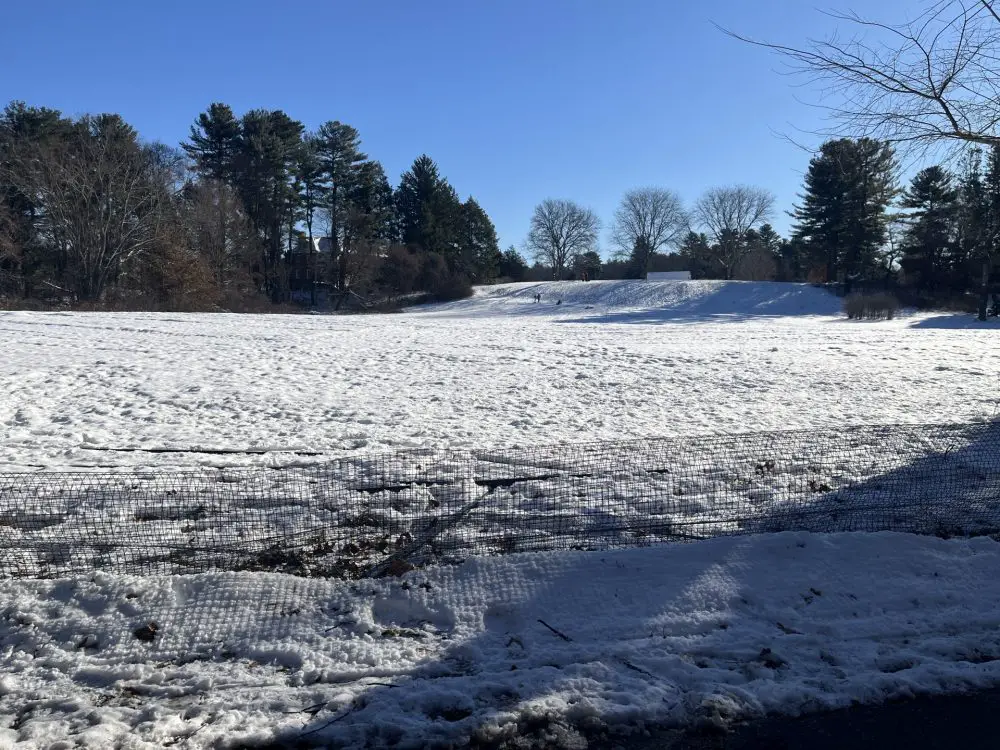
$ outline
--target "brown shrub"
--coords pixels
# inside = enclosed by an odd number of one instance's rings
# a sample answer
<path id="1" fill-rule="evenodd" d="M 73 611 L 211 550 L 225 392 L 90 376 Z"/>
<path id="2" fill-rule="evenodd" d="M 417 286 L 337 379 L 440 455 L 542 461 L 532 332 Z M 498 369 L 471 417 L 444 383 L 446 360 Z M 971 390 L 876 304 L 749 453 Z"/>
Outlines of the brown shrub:
<path id="1" fill-rule="evenodd" d="M 849 319 L 893 319 L 899 308 L 899 303 L 893 295 L 886 293 L 876 294 L 859 294 L 848 296 L 844 301 L 844 310 Z"/>

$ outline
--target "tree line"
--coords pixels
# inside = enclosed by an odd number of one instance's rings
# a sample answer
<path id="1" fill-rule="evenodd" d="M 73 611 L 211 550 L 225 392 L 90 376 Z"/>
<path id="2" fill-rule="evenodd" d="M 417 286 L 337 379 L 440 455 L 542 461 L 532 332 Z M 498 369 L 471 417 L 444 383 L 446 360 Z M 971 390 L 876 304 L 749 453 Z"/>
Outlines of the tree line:
<path id="1" fill-rule="evenodd" d="M 895 150 L 888 142 L 867 138 L 839 138 L 826 141 L 809 163 L 800 200 L 790 213 L 794 221 L 788 238 L 781 237 L 768 222 L 773 215 L 774 197 L 765 189 L 743 185 L 709 189 L 688 210 L 674 191 L 658 188 L 633 189 L 624 195 L 611 224 L 612 261 L 602 263 L 597 250 L 602 223 L 594 212 L 568 200 L 545 200 L 535 209 L 525 247 L 536 262 L 533 268 L 522 262 L 518 278 L 640 278 L 650 271 L 689 270 L 694 278 L 771 280 L 842 284 L 846 287 L 900 289 L 914 302 L 926 304 L 956 301 L 971 293 L 978 293 L 980 307 L 985 303 L 992 273 L 994 249 L 1000 244 L 1000 144 L 988 149 L 972 145 L 958 161 L 956 170 L 936 164 L 918 171 L 905 187 L 901 187 Z"/>
<path id="2" fill-rule="evenodd" d="M 198 116 L 180 147 L 142 141 L 136 130 L 115 113 L 68 118 L 56 110 L 12 101 L 0 116 L 0 297 L 185 309 L 239 308 L 297 301 L 316 305 L 318 296 L 352 292 L 362 295 L 405 295 L 419 290 L 443 298 L 467 295 L 471 285 L 498 277 L 502 259 L 493 222 L 472 196 L 462 200 L 431 158 L 422 154 L 392 188 L 382 165 L 363 152 L 359 132 L 345 123 L 330 120 L 313 132 L 281 110 L 254 109 L 237 116 L 229 106 L 216 102 Z"/>
<path id="3" fill-rule="evenodd" d="M 652 187 L 629 190 L 615 212 L 610 233 L 612 249 L 610 260 L 602 260 L 599 248 L 601 221 L 595 212 L 569 200 L 546 199 L 534 209 L 524 249 L 535 265 L 531 266 L 513 246 L 503 254 L 501 270 L 513 279 L 642 278 L 651 271 L 690 270 L 695 278 L 766 278 L 775 275 L 768 263 L 782 242 L 768 221 L 773 212 L 774 198 L 769 191 L 754 186 L 736 185 L 710 189 L 688 211 L 675 191 Z"/>
<path id="4" fill-rule="evenodd" d="M 216 102 L 195 119 L 187 139 L 177 147 L 147 142 L 117 114 L 66 117 L 56 110 L 12 102 L 0 114 L 0 297 L 177 309 L 261 309 L 288 301 L 316 305 L 350 292 L 366 297 L 398 297 L 420 292 L 445 300 L 470 294 L 471 285 L 503 280 L 641 278 L 651 271 L 688 270 L 696 278 L 804 281 L 903 288 L 918 302 L 951 301 L 978 291 L 983 315 L 1000 231 L 1000 145 L 972 145 L 958 162 L 924 168 L 902 189 L 894 148 L 886 141 L 868 138 L 829 139 L 810 162 L 789 237 L 780 237 L 771 225 L 775 197 L 760 187 L 738 185 L 709 189 L 689 208 L 671 189 L 643 188 L 625 193 L 610 225 L 611 257 L 601 258 L 601 221 L 593 211 L 569 200 L 545 200 L 534 209 L 524 246 L 501 252 L 491 218 L 471 196 L 463 201 L 429 156 L 418 157 L 393 188 L 381 164 L 364 153 L 357 129 L 333 120 L 311 132 L 281 110 L 256 109 L 237 116 L 229 106 Z"/>

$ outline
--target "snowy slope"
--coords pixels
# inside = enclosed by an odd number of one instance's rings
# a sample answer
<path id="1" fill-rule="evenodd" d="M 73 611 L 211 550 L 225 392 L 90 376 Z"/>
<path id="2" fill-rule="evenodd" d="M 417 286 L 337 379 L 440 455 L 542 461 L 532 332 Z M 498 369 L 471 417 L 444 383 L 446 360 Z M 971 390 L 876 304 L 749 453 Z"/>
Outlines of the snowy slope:
<path id="1" fill-rule="evenodd" d="M 242 573 L 139 579 L 95 575 L 88 580 L 0 582 L 0 747 L 160 748 L 171 744 L 195 749 L 296 738 L 342 747 L 421 747 L 546 731 L 545 747 L 580 747 L 578 732 L 637 730 L 646 722 L 669 725 L 701 719 L 725 720 L 771 712 L 798 713 L 925 692 L 934 693 L 1000 684 L 1000 544 L 987 539 L 949 540 L 890 534 L 781 534 L 614 552 L 517 555 L 411 572 L 402 578 L 350 583 Z M 149 642 L 133 634 L 154 621 Z"/>
<path id="2" fill-rule="evenodd" d="M 729 318 L 742 319 L 761 316 L 834 315 L 840 312 L 842 301 L 826 291 L 809 285 L 771 282 L 711 281 L 652 281 L 616 281 L 515 283 L 476 288 L 473 298 L 428 308 L 438 314 L 481 315 L 511 314 L 544 316 L 559 315 L 581 315 L 599 322 L 600 316 L 609 312 L 653 312 L 656 318 L 667 320 L 691 318 Z M 535 302 L 535 294 L 541 295 L 540 303 Z"/>

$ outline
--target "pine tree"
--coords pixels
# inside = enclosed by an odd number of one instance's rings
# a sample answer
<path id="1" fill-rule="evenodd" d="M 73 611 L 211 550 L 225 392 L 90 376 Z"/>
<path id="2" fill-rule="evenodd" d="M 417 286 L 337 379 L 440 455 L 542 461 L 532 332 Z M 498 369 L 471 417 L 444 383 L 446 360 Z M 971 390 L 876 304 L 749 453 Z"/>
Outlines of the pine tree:
<path id="1" fill-rule="evenodd" d="M 603 263 L 599 253 L 593 250 L 589 250 L 574 257 L 572 264 L 573 269 L 578 278 L 585 280 L 592 280 L 600 278 Z"/>
<path id="2" fill-rule="evenodd" d="M 987 318 L 996 249 L 1000 246 L 1000 146 L 993 146 L 987 154 L 985 174 L 978 181 L 979 163 L 979 153 L 969 159 L 975 161 L 975 170 L 967 168 L 962 187 L 963 223 L 971 221 L 975 228 L 972 232 L 974 239 L 966 244 L 970 251 L 969 263 L 971 287 L 978 289 L 979 295 L 978 315 L 981 321 Z"/>
<path id="3" fill-rule="evenodd" d="M 346 289 L 349 262 L 346 253 L 342 252 L 344 225 L 347 209 L 344 197 L 356 180 L 359 167 L 369 158 L 360 149 L 360 135 L 356 129 L 339 121 L 328 121 L 321 126 L 317 135 L 317 147 L 326 185 L 326 204 L 332 255 L 336 264 L 336 286 L 342 290 Z"/>
<path id="4" fill-rule="evenodd" d="M 415 160 L 410 170 L 404 173 L 396 193 L 396 199 L 402 241 L 419 251 L 436 254 L 448 260 L 453 267 L 459 265 L 458 234 L 461 211 L 461 203 L 454 188 L 440 175 L 437 165 L 429 156 L 423 155 Z"/>
<path id="5" fill-rule="evenodd" d="M 317 304 L 317 285 L 318 267 L 314 231 L 314 220 L 324 195 L 323 171 L 318 152 L 318 140 L 315 134 L 307 134 L 302 141 L 296 155 L 295 174 L 296 191 L 301 208 L 301 215 L 306 227 L 306 240 L 308 244 L 308 269 L 310 289 L 310 299 L 312 307 Z"/>
<path id="6" fill-rule="evenodd" d="M 778 279 L 784 281 L 794 281 L 801 282 L 807 280 L 807 260 L 809 254 L 804 242 L 799 238 L 782 239 L 779 249 Z"/>
<path id="7" fill-rule="evenodd" d="M 714 257 L 706 234 L 691 231 L 685 237 L 678 249 L 678 254 L 683 260 L 693 279 L 720 278 L 724 275 L 725 270 Z"/>
<path id="8" fill-rule="evenodd" d="M 499 278 L 516 282 L 524 280 L 529 268 L 528 263 L 518 250 L 512 245 L 505 250 L 502 255 L 498 270 Z"/>
<path id="9" fill-rule="evenodd" d="M 0 115 L 0 220 L 0 295 L 7 290 L 31 297 L 33 277 L 45 267 L 59 266 L 61 250 L 45 240 L 39 232 L 36 220 L 43 209 L 38 197 L 17 186 L 24 171 L 23 160 L 33 158 L 48 145 L 68 138 L 73 128 L 72 122 L 53 109 L 30 107 L 23 102 L 13 100 Z"/>
<path id="10" fill-rule="evenodd" d="M 345 288 L 352 288 L 370 280 L 375 271 L 376 261 L 395 239 L 395 209 L 392 190 L 381 164 L 377 161 L 365 161 L 357 166 L 353 178 L 341 200 L 343 211 L 343 240 L 338 264 Z"/>
<path id="11" fill-rule="evenodd" d="M 483 283 L 497 278 L 502 257 L 495 228 L 492 221 L 476 200 L 470 197 L 461 206 L 458 231 L 459 247 L 459 271 L 473 282 Z"/>
<path id="12" fill-rule="evenodd" d="M 914 176 L 902 200 L 902 206 L 913 210 L 908 219 L 901 264 L 908 280 L 922 291 L 934 291 L 950 284 L 956 249 L 956 220 L 958 212 L 958 191 L 952 184 L 951 175 L 940 166 L 932 166 L 922 170 Z"/>
<path id="13" fill-rule="evenodd" d="M 211 104 L 206 112 L 201 113 L 196 122 L 190 129 L 189 141 L 181 145 L 184 150 L 194 161 L 196 170 L 205 177 L 232 184 L 234 176 L 234 161 L 241 148 L 241 126 L 230 106 L 217 102 Z"/>
<path id="14" fill-rule="evenodd" d="M 874 275 L 878 267 L 877 254 L 886 237 L 887 209 L 897 192 L 895 180 L 895 160 L 890 144 L 866 138 L 830 140 L 823 144 L 819 154 L 810 161 L 801 202 L 792 213 L 797 222 L 792 237 L 801 241 L 813 264 L 824 266 L 826 280 L 831 281 L 843 275 L 847 280 Z"/>
<path id="15" fill-rule="evenodd" d="M 982 172 L 982 150 L 977 147 L 969 149 L 962 159 L 958 185 L 958 207 L 956 220 L 955 273 L 956 288 L 962 290 L 979 286 L 981 263 L 988 253 L 989 241 L 989 205 L 986 187 Z"/>
<path id="16" fill-rule="evenodd" d="M 284 111 L 259 109 L 247 112 L 241 119 L 241 147 L 234 161 L 237 188 L 242 196 L 249 218 L 260 235 L 265 249 L 260 268 L 260 285 L 270 296 L 273 302 L 281 302 L 284 294 L 284 279 L 282 263 L 282 241 L 289 213 L 297 203 L 297 196 L 293 187 L 294 170 L 304 128 L 301 123 L 292 119 Z"/>

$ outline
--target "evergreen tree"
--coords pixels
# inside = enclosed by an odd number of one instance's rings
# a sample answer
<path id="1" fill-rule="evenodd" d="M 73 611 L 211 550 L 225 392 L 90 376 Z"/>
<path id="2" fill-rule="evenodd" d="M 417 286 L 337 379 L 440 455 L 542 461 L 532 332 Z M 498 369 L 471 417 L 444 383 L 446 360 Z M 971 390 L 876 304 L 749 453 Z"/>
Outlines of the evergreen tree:
<path id="1" fill-rule="evenodd" d="M 979 287 L 981 265 L 988 254 L 989 244 L 989 201 L 982 171 L 982 150 L 976 147 L 968 150 L 962 160 L 958 186 L 958 205 L 956 223 L 957 238 L 955 248 L 955 284 L 962 289 Z"/>
<path id="2" fill-rule="evenodd" d="M 901 264 L 908 281 L 923 291 L 933 291 L 949 285 L 956 251 L 956 220 L 958 213 L 958 190 L 953 186 L 951 175 L 939 165 L 923 169 L 915 175 L 902 200 L 902 206 L 913 210 L 908 219 L 908 228 L 905 235 Z"/>
<path id="3" fill-rule="evenodd" d="M 303 139 L 298 150 L 295 167 L 295 189 L 301 208 L 301 216 L 306 228 L 306 240 L 308 244 L 308 267 L 311 305 L 317 305 L 316 286 L 318 271 L 317 257 L 314 233 L 314 225 L 316 214 L 320 207 L 324 192 L 323 169 L 319 156 L 318 141 L 316 134 L 307 134 Z"/>
<path id="4" fill-rule="evenodd" d="M 802 282 L 807 280 L 807 264 L 808 252 L 802 239 L 793 238 L 791 239 L 782 239 L 778 251 L 778 280 Z"/>
<path id="5" fill-rule="evenodd" d="M 783 242 L 782 238 L 777 233 L 769 223 L 765 223 L 756 231 L 755 244 L 759 248 L 776 255 L 779 253 Z"/>
<path id="6" fill-rule="evenodd" d="M 629 271 L 628 277 L 638 279 L 645 278 L 647 272 L 650 270 L 655 252 L 655 250 L 647 237 L 641 236 L 635 238 L 634 244 L 628 257 Z"/>
<path id="7" fill-rule="evenodd" d="M 217 102 L 211 104 L 206 112 L 201 113 L 190 129 L 189 141 L 182 143 L 182 148 L 193 161 L 195 170 L 204 181 L 218 183 L 207 189 L 219 199 L 215 215 L 216 228 L 212 235 L 218 244 L 209 254 L 213 259 L 229 257 L 231 253 L 228 248 L 231 241 L 229 234 L 229 224 L 234 209 L 228 204 L 231 196 L 227 186 L 235 186 L 237 181 L 236 162 L 243 146 L 241 124 L 228 105 Z M 218 262 L 212 263 L 218 278 L 222 278 L 220 268 Z"/>
<path id="8" fill-rule="evenodd" d="M 349 192 L 357 177 L 358 169 L 368 158 L 360 149 L 360 135 L 356 129 L 338 121 L 328 121 L 320 127 L 317 137 L 317 147 L 326 185 L 326 205 L 332 254 L 336 264 L 336 285 L 341 289 L 346 289 L 349 263 L 347 255 L 342 252 L 344 224 L 348 208 L 343 197 Z"/>
<path id="9" fill-rule="evenodd" d="M 982 245 L 980 258 L 981 270 L 978 286 L 980 291 L 979 317 L 982 321 L 986 319 L 996 252 L 1000 244 L 1000 146 L 993 146 L 989 151 L 984 179 L 986 226 L 984 241 Z"/>
<path id="10" fill-rule="evenodd" d="M 284 283 L 282 249 L 285 227 L 291 208 L 298 202 L 292 181 L 303 129 L 302 123 L 291 119 L 284 111 L 259 109 L 247 112 L 241 119 L 241 147 L 235 161 L 236 186 L 241 194 L 249 217 L 262 239 L 264 252 L 259 271 L 260 286 L 270 295 L 273 302 L 283 301 Z"/>
<path id="11" fill-rule="evenodd" d="M 759 230 L 751 229 L 747 232 L 744 240 L 747 245 L 747 252 L 737 270 L 737 278 L 748 280 L 773 280 L 779 277 L 781 270 L 781 262 L 780 251 L 783 241 L 770 224 L 763 224 Z"/>
<path id="12" fill-rule="evenodd" d="M 440 174 L 437 166 L 430 157 L 423 155 L 415 160 L 410 170 L 404 173 L 396 193 L 396 199 L 402 241 L 420 251 L 437 254 L 446 259 L 454 266 L 458 266 L 458 231 L 461 212 L 461 203 L 454 189 Z"/>
<path id="13" fill-rule="evenodd" d="M 346 195 L 345 203 L 349 212 L 355 216 L 351 223 L 353 236 L 371 238 L 383 243 L 394 242 L 397 238 L 395 207 L 393 192 L 381 163 L 373 160 L 361 163 L 355 172 L 355 178 Z M 363 229 L 359 229 L 359 220 L 363 225 Z"/>
<path id="14" fill-rule="evenodd" d="M 196 122 L 190 129 L 189 141 L 182 144 L 182 148 L 194 160 L 196 170 L 205 177 L 232 184 L 234 180 L 234 162 L 241 149 L 242 132 L 240 123 L 229 106 L 222 103 L 217 102 L 211 104 L 206 112 L 201 113 Z"/>
<path id="15" fill-rule="evenodd" d="M 512 245 L 505 250 L 502 255 L 498 270 L 499 278 L 517 282 L 524 280 L 528 271 L 529 267 L 524 257 L 520 254 L 516 248 Z"/>
<path id="16" fill-rule="evenodd" d="M 593 280 L 600 277 L 603 264 L 600 254 L 593 250 L 590 250 L 583 253 L 576 255 L 573 259 L 572 267 L 577 277 L 587 280 Z"/>
<path id="17" fill-rule="evenodd" d="M 55 109 L 30 107 L 19 101 L 9 103 L 0 116 L 0 216 L 4 220 L 0 224 L 0 295 L 8 290 L 27 297 L 32 295 L 34 277 L 44 269 L 59 267 L 62 251 L 39 232 L 38 217 L 45 207 L 38 197 L 19 185 L 24 172 L 24 160 L 36 158 L 38 154 L 68 138 L 74 124 Z"/>
<path id="18" fill-rule="evenodd" d="M 483 283 L 497 278 L 502 257 L 495 228 L 488 215 L 471 196 L 461 206 L 458 231 L 460 271 L 473 282 Z"/>
<path id="19" fill-rule="evenodd" d="M 395 209 L 392 190 L 381 164 L 377 161 L 366 161 L 358 165 L 342 199 L 344 231 L 338 267 L 345 288 L 353 288 L 373 279 L 378 259 L 396 238 L 395 225 Z"/>
<path id="20" fill-rule="evenodd" d="M 683 260 L 685 265 L 694 279 L 721 278 L 725 275 L 725 270 L 714 256 L 706 234 L 690 231 L 685 237 L 678 249 L 678 254 Z"/>
<path id="21" fill-rule="evenodd" d="M 848 279 L 872 275 L 878 267 L 877 253 L 886 239 L 887 209 L 896 194 L 894 154 L 890 145 L 876 140 L 863 138 L 831 140 L 823 144 L 818 155 L 810 161 L 801 204 L 795 207 L 793 215 L 797 222 L 792 237 L 801 241 L 813 264 L 824 266 L 826 280 L 831 281 L 842 275 Z"/>

